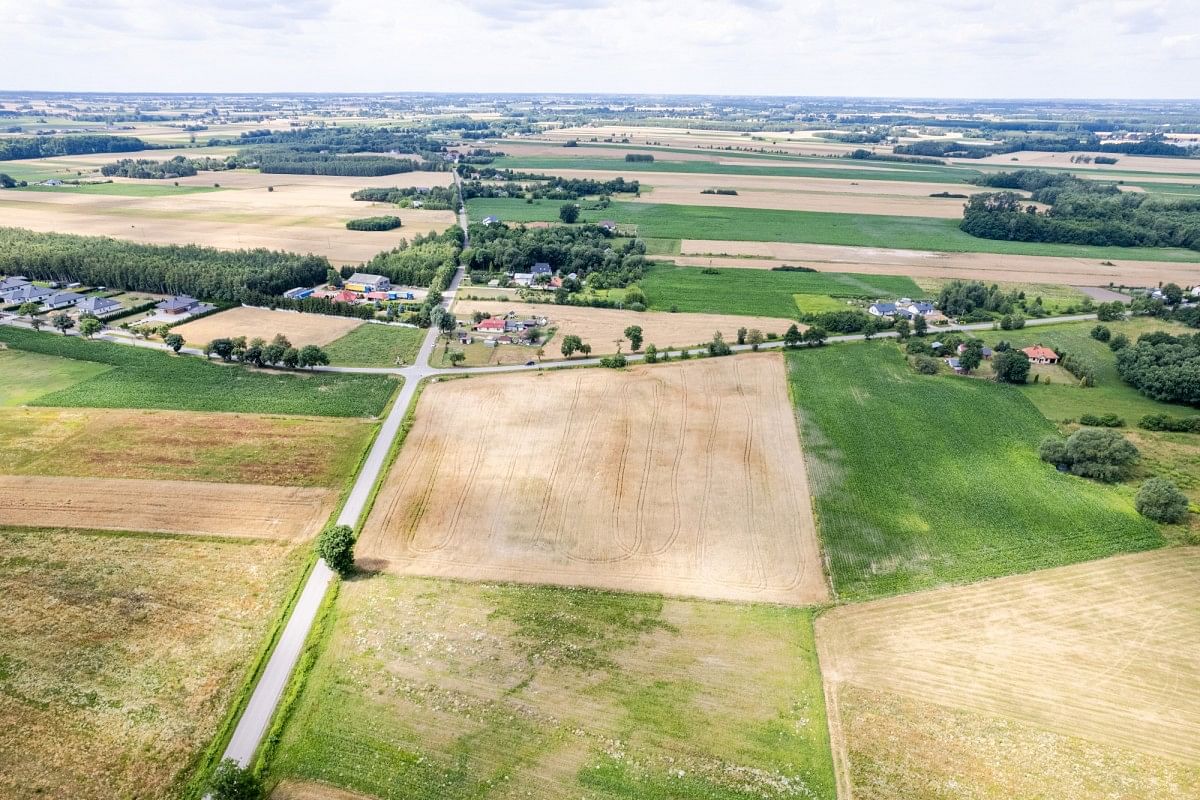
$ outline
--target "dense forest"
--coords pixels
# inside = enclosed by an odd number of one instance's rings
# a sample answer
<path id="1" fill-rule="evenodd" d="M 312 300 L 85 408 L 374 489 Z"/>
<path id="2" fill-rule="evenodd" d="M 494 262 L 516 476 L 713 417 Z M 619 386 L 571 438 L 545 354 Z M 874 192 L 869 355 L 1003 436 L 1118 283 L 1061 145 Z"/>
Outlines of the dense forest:
<path id="1" fill-rule="evenodd" d="M 136 137 L 83 134 L 66 136 L 17 137 L 0 139 L 0 160 L 30 159 L 56 156 L 137 151 L 141 150 L 156 149 L 156 145 L 151 145 Z"/>
<path id="2" fill-rule="evenodd" d="M 960 228 L 973 236 L 992 239 L 1104 246 L 1176 247 L 1200 249 L 1200 199 L 1167 200 L 1147 193 L 1122 193 L 1115 185 L 1082 180 L 1069 175 L 1028 170 L 1011 173 L 1000 173 L 978 179 L 982 185 L 1021 189 L 1032 192 L 1032 200 L 1050 205 L 1048 210 L 1040 211 L 1015 192 L 981 193 L 968 198 Z"/>
<path id="3" fill-rule="evenodd" d="M 101 166 L 102 175 L 112 177 L 116 176 L 141 179 L 166 179 L 197 175 L 197 167 L 196 163 L 177 155 L 170 160 L 162 161 L 143 159 L 124 159 Z"/>
<path id="4" fill-rule="evenodd" d="M 1200 405 L 1200 335 L 1173 336 L 1163 332 L 1141 335 L 1136 344 L 1117 350 L 1117 368 L 1121 378 L 1147 396 L 1162 401 Z"/>
<path id="5" fill-rule="evenodd" d="M 412 286 L 437 286 L 439 274 L 452 274 L 458 263 L 459 255 L 462 251 L 463 234 L 461 229 L 456 226 L 440 234 L 419 235 L 389 251 L 379 253 L 364 266 L 364 272 L 386 276 L 393 284 Z"/>
<path id="6" fill-rule="evenodd" d="M 264 129 L 243 132 L 237 139 L 211 140 L 210 145 L 242 146 L 233 161 L 238 167 L 257 168 L 264 173 L 371 177 L 417 171 L 442 171 L 451 168 L 445 157 L 445 145 L 428 138 L 423 132 L 400 127 L 314 127 L 283 131 Z M 402 158 L 391 154 L 404 154 L 412 157 Z"/>
<path id="7" fill-rule="evenodd" d="M 511 227 L 500 225 L 472 225 L 470 234 L 471 247 L 463 252 L 463 260 L 469 271 L 487 273 L 528 272 L 536 262 L 545 262 L 563 274 L 575 273 L 593 289 L 603 289 L 626 286 L 641 279 L 646 266 L 644 242 L 635 238 L 618 245 L 610 233 L 599 227 L 589 225 L 542 228 Z"/>
<path id="8" fill-rule="evenodd" d="M 180 246 L 147 245 L 106 238 L 35 232 L 11 228 L 0 228 L 0 274 L 22 274 L 32 279 L 64 282 L 74 281 L 126 290 L 136 290 L 168 294 L 184 294 L 221 301 L 239 301 L 246 291 L 276 295 L 296 286 L 313 285 L 325 279 L 331 264 L 323 257 L 262 249 L 226 251 L 192 245 Z"/>
<path id="9" fill-rule="evenodd" d="M 1188 157 L 1194 154 L 1194 150 L 1169 143 L 1160 133 L 1137 141 L 1104 143 L 1095 135 L 1085 137 L 1073 136 L 1050 137 L 1038 136 L 1009 138 L 998 144 L 972 144 L 959 141 L 925 140 L 895 146 L 892 151 L 899 155 L 907 155 L 931 157 L 982 158 L 992 155 L 1024 151 L 1064 152 L 1083 151 L 1171 157 Z"/>

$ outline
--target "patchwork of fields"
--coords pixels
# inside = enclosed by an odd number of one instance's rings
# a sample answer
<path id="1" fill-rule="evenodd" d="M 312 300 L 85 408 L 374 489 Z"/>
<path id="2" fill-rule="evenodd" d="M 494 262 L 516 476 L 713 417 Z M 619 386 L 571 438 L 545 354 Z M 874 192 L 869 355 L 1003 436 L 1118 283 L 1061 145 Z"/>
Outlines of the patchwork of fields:
<path id="1" fill-rule="evenodd" d="M 807 479 L 778 354 L 636 368 L 627 372 L 576 370 L 544 374 L 536 378 L 482 377 L 432 386 L 423 393 L 413 428 L 364 528 L 358 550 L 359 566 L 408 574 L 589 586 L 705 597 L 800 604 L 820 601 L 828 596 L 808 497 Z"/>

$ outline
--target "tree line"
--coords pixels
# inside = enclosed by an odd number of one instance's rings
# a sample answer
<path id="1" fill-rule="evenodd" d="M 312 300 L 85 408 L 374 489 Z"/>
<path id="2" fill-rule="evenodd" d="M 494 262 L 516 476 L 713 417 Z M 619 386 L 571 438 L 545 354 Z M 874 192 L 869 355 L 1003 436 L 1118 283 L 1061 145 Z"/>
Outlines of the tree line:
<path id="1" fill-rule="evenodd" d="M 93 134 L 76 134 L 67 136 L 16 137 L 0 139 L 0 160 L 32 159 L 58 156 L 137 151 L 143 150 L 158 149 L 159 145 L 151 145 L 136 137 Z"/>
<path id="2" fill-rule="evenodd" d="M 1010 137 L 996 144 L 972 144 L 959 141 L 925 140 L 895 146 L 892 151 L 899 155 L 909 155 L 931 157 L 978 158 L 1021 151 L 1064 152 L 1083 150 L 1098 152 L 1170 157 L 1190 157 L 1196 150 L 1169 143 L 1162 134 L 1154 134 L 1135 141 L 1102 143 L 1099 137 L 1093 134 L 1086 136 L 1070 135 L 1053 137 L 1049 136 L 1024 136 Z"/>
<path id="3" fill-rule="evenodd" d="M 169 179 L 196 175 L 198 170 L 195 162 L 180 156 L 165 161 L 146 159 L 123 159 L 101 166 L 101 174 L 110 177 L 116 176 L 139 179 Z"/>

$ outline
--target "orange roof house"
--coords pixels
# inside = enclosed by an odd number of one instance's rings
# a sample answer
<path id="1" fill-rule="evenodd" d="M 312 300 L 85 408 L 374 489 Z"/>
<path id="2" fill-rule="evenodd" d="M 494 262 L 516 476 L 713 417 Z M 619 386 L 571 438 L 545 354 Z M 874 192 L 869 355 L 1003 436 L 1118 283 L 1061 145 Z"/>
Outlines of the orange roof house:
<path id="1" fill-rule="evenodd" d="M 1023 348 L 1022 351 L 1028 358 L 1031 363 L 1044 364 L 1057 364 L 1060 356 L 1054 351 L 1039 344 L 1031 347 Z"/>

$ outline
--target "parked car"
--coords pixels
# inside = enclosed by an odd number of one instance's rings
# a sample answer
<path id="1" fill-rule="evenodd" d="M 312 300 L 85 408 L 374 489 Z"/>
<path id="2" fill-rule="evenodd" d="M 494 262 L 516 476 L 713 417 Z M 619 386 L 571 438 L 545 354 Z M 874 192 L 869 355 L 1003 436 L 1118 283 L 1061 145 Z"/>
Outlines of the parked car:
<path id="1" fill-rule="evenodd" d="M 525 363 L 525 366 L 533 366 L 535 365 L 535 361 L 531 360 L 530 360 Z"/>

